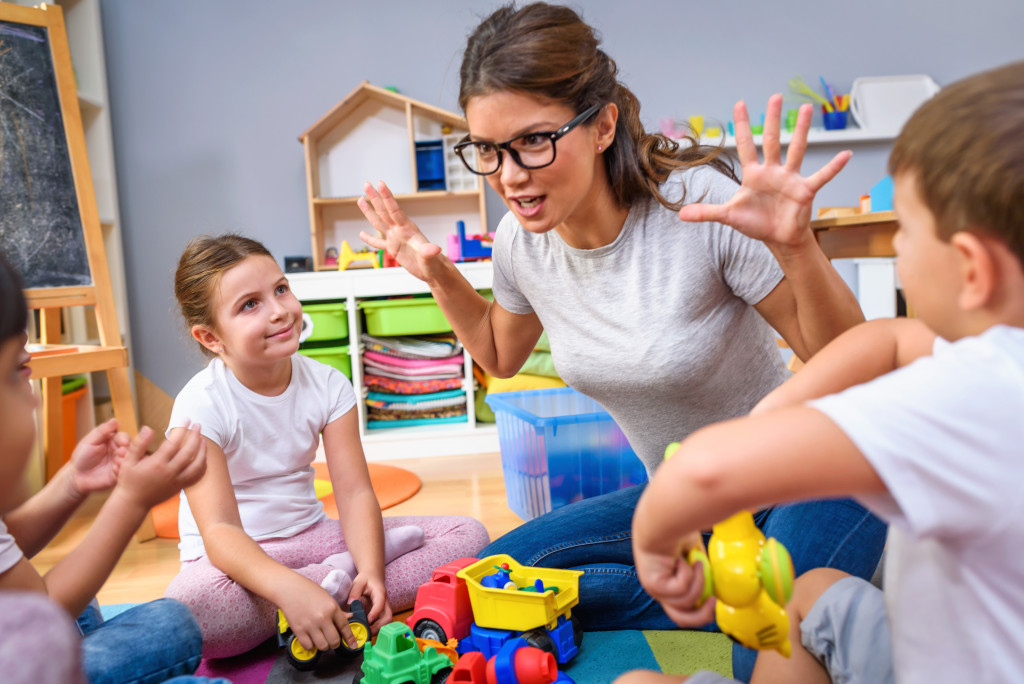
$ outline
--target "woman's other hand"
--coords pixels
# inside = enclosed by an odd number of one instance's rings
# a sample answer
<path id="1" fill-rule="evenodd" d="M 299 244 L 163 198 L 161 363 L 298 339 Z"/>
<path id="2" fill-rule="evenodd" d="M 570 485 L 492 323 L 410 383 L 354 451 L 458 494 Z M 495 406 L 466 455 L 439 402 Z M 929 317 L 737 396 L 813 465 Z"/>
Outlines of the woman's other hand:
<path id="1" fill-rule="evenodd" d="M 775 94 L 769 99 L 764 122 L 762 145 L 765 161 L 760 161 L 750 128 L 749 115 L 744 101 L 737 102 L 733 112 L 737 152 L 741 166 L 741 187 L 727 203 L 719 205 L 697 203 L 684 206 L 678 214 L 683 221 L 714 221 L 729 225 L 748 236 L 779 247 L 801 248 L 814 239 L 809 227 L 814 197 L 823 186 L 838 174 L 853 154 L 848 150 L 840 152 L 816 172 L 806 177 L 801 176 L 800 170 L 807 144 L 807 135 L 813 113 L 810 103 L 800 107 L 795 128 L 783 163 L 781 157 L 780 128 L 782 94 Z"/>
<path id="2" fill-rule="evenodd" d="M 411 274 L 419 279 L 429 282 L 432 276 L 442 265 L 439 260 L 443 258 L 440 247 L 428 241 L 416 224 L 408 218 L 385 183 L 381 180 L 376 189 L 369 183 L 364 184 L 364 196 L 357 201 L 358 206 L 378 234 L 372 235 L 365 231 L 360 232 L 361 239 L 375 249 L 383 249 Z"/>

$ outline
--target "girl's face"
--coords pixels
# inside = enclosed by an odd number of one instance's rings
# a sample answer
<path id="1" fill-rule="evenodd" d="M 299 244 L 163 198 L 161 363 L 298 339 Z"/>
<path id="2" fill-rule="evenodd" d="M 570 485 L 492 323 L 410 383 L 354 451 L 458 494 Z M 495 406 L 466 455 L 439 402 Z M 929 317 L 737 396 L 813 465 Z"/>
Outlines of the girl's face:
<path id="1" fill-rule="evenodd" d="M 193 326 L 192 334 L 199 342 L 222 358 L 236 373 L 240 368 L 262 366 L 288 358 L 298 350 L 301 322 L 301 305 L 290 289 L 288 282 L 274 259 L 263 255 L 254 255 L 245 258 L 222 275 L 215 290 L 212 306 L 213 327 Z"/>
<path id="2" fill-rule="evenodd" d="M 610 191 L 599 146 L 607 148 L 614 136 L 615 115 L 607 105 L 590 121 L 575 128 L 555 142 L 555 159 L 551 165 L 537 169 L 523 169 L 503 149 L 501 165 L 498 171 L 484 177 L 501 197 L 523 227 L 530 232 L 543 233 L 561 226 L 568 220 L 583 218 L 587 212 L 602 208 L 610 195 Z M 554 132 L 580 114 L 564 104 L 542 100 L 513 91 L 499 91 L 470 98 L 465 111 L 472 140 L 499 143 L 533 132 Z"/>
<path id="3" fill-rule="evenodd" d="M 32 392 L 29 380 L 30 371 L 27 365 L 30 355 L 24 350 L 27 339 L 24 334 L 6 339 L 0 346 L 0 513 L 6 513 L 20 503 L 21 488 L 19 484 L 29 459 L 36 436 L 34 412 L 38 404 L 37 396 Z"/>

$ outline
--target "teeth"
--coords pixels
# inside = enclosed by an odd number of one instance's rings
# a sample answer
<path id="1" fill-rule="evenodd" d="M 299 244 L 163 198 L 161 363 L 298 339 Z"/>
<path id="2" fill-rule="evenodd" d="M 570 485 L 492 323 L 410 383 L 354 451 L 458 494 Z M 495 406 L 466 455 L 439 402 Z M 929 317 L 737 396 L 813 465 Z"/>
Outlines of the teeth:
<path id="1" fill-rule="evenodd" d="M 519 199 L 518 202 L 525 208 L 530 208 L 537 205 L 540 201 L 539 198 L 534 198 L 530 199 Z"/>

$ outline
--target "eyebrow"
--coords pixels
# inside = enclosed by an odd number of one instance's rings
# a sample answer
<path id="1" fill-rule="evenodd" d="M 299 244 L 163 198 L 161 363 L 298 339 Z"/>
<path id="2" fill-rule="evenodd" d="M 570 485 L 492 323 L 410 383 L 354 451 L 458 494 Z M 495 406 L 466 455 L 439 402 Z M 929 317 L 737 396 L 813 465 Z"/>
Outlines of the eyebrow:
<path id="1" fill-rule="evenodd" d="M 544 122 L 539 122 L 524 127 L 510 137 L 503 141 L 499 141 L 491 139 L 484 139 L 475 137 L 471 132 L 468 135 L 469 140 L 473 142 L 494 143 L 508 141 L 526 135 L 540 133 L 547 133 L 554 132 L 562 124 L 551 124 Z"/>

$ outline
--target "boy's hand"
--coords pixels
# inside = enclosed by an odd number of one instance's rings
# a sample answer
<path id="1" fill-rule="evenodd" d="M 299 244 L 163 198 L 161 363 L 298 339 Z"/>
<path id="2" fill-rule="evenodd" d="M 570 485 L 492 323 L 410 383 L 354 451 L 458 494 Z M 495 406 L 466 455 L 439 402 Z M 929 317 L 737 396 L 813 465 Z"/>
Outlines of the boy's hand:
<path id="1" fill-rule="evenodd" d="M 782 96 L 776 94 L 769 99 L 765 117 L 762 145 L 765 160 L 761 163 L 750 129 L 749 115 L 745 103 L 741 101 L 734 106 L 735 133 L 738 157 L 741 164 L 742 186 L 727 203 L 721 205 L 699 204 L 685 205 L 678 214 L 683 221 L 716 221 L 731 226 L 747 236 L 771 244 L 800 249 L 814 239 L 809 228 L 814 195 L 845 166 L 852 153 L 843 150 L 818 171 L 805 178 L 799 175 L 813 111 L 811 104 L 801 105 L 794 132 L 787 150 L 785 163 L 781 163 L 780 125 Z"/>
<path id="2" fill-rule="evenodd" d="M 385 183 L 381 181 L 376 190 L 369 182 L 364 185 L 364 196 L 359 199 L 357 204 L 364 215 L 377 231 L 377 235 L 372 235 L 365 231 L 360 232 L 361 239 L 375 249 L 383 249 L 392 256 L 412 275 L 419 279 L 429 282 L 432 273 L 436 272 L 440 264 L 437 259 L 441 252 L 441 248 L 428 241 L 416 224 L 407 217 Z"/>
<path id="3" fill-rule="evenodd" d="M 117 490 L 147 510 L 172 496 L 177 492 L 197 482 L 206 471 L 206 442 L 197 424 L 188 429 L 169 438 L 152 455 L 146 455 L 146 449 L 153 438 L 153 431 L 148 427 L 142 427 L 137 436 L 132 440 L 120 469 Z"/>
<path id="4" fill-rule="evenodd" d="M 699 533 L 695 533 L 684 540 L 679 551 L 670 555 L 650 552 L 634 547 L 634 559 L 639 580 L 644 588 L 662 607 L 671 620 L 681 627 L 688 628 L 698 627 L 710 623 L 714 618 L 714 596 L 698 606 L 704 587 L 704 573 L 700 567 L 690 565 L 685 558 L 688 551 L 694 548 L 703 550 L 703 542 Z"/>
<path id="5" fill-rule="evenodd" d="M 383 625 L 390 623 L 393 619 L 393 613 L 388 599 L 383 577 L 373 577 L 359 573 L 353 580 L 349 595 L 349 600 L 362 599 L 364 604 L 367 608 L 367 619 L 370 624 L 371 633 L 376 634 Z"/>
<path id="6" fill-rule="evenodd" d="M 130 442 L 128 435 L 117 430 L 117 420 L 112 418 L 91 430 L 76 446 L 70 458 L 70 476 L 69 485 L 73 497 L 83 498 L 91 493 L 108 490 L 117 483 L 119 469 Z"/>
<path id="7" fill-rule="evenodd" d="M 288 581 L 289 586 L 281 594 L 287 598 L 283 605 L 279 606 L 283 612 L 293 633 L 303 647 L 308 650 L 314 648 L 321 651 L 338 648 L 341 644 L 342 637 L 351 647 L 356 648 L 356 640 L 348 624 L 351 615 L 342 610 L 335 598 L 317 584 L 297 573 L 293 573 L 295 577 Z"/>

